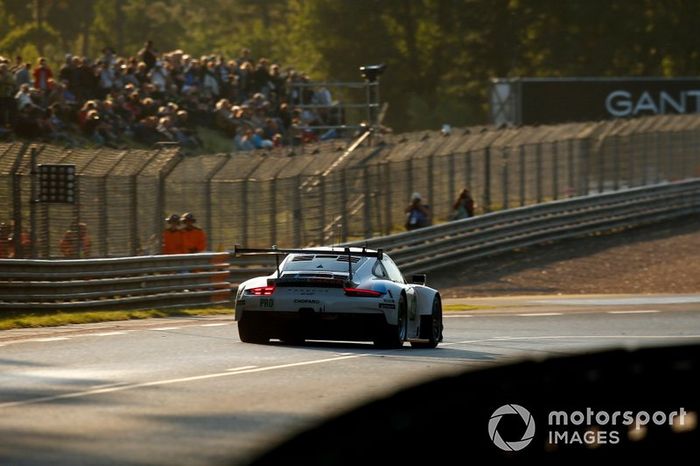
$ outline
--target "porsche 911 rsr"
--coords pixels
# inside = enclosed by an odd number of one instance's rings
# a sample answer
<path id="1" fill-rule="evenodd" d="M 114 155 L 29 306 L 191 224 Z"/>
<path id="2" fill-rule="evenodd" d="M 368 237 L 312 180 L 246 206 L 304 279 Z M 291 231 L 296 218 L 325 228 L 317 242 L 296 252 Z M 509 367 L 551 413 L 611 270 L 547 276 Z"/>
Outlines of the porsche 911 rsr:
<path id="1" fill-rule="evenodd" d="M 381 347 L 399 347 L 409 340 L 414 347 L 433 348 L 442 340 L 442 309 L 439 292 L 425 285 L 425 275 L 416 275 L 412 283 L 407 283 L 392 259 L 380 250 L 375 251 L 358 248 L 329 248 L 311 249 L 235 249 L 236 255 L 262 254 L 287 255 L 271 275 L 253 278 L 240 284 L 235 301 L 235 312 L 240 337 L 243 342 L 262 343 L 275 339 L 290 343 L 300 343 L 307 339 L 318 340 L 370 341 Z"/>

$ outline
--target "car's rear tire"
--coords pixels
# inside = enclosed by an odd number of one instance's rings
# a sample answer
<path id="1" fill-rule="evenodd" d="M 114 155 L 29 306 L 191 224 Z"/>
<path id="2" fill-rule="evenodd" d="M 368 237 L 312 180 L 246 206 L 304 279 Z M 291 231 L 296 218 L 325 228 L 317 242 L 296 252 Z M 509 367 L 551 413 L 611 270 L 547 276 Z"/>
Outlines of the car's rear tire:
<path id="1" fill-rule="evenodd" d="M 257 327 L 243 317 L 238 323 L 239 336 L 242 342 L 249 343 L 260 344 L 264 344 L 269 343 L 270 337 L 267 335 Z"/>
<path id="2" fill-rule="evenodd" d="M 401 348 L 407 336 L 407 304 L 405 296 L 402 294 L 399 300 L 398 311 L 398 318 L 397 325 L 386 324 L 380 336 L 376 339 L 374 341 L 375 346 L 388 349 Z"/>
<path id="3" fill-rule="evenodd" d="M 428 341 L 411 342 L 411 346 L 415 348 L 435 348 L 442 339 L 443 325 L 441 300 L 439 295 L 435 295 L 433 302 L 432 311 L 430 316 L 423 316 L 421 324 L 421 336 L 425 337 Z"/>

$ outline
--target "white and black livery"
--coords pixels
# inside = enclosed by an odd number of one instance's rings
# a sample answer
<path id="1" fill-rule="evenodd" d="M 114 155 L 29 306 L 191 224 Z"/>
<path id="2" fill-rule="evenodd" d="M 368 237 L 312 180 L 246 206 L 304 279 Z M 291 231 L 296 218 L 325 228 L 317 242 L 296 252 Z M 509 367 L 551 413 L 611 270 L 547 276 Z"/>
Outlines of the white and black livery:
<path id="1" fill-rule="evenodd" d="M 443 328 L 441 299 L 438 291 L 425 285 L 426 275 L 413 275 L 411 283 L 407 283 L 398 267 L 382 250 L 370 250 L 362 248 L 326 247 L 311 249 L 246 249 L 235 247 L 235 255 L 274 255 L 277 259 L 277 268 L 271 275 L 253 278 L 240 284 L 235 301 L 235 314 L 241 341 L 251 343 L 266 343 L 271 339 L 278 339 L 283 342 L 297 344 L 312 340 L 372 341 L 378 346 L 388 348 L 401 347 L 406 340 L 414 347 L 435 348 L 442 339 Z M 280 264 L 279 259 L 286 255 Z"/>

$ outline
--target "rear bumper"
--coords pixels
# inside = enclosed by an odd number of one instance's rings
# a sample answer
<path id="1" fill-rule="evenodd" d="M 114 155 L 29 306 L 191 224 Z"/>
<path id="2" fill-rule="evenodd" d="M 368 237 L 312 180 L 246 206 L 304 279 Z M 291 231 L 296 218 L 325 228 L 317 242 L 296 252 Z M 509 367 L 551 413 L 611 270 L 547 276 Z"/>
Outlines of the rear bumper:
<path id="1" fill-rule="evenodd" d="M 295 312 L 285 312 L 244 310 L 240 315 L 239 324 L 253 326 L 259 329 L 271 338 L 277 338 L 281 339 L 298 337 L 308 339 L 348 340 L 359 341 L 372 341 L 378 338 L 386 327 L 387 323 L 385 315 L 381 312 L 371 313 L 325 313 L 299 311 Z"/>

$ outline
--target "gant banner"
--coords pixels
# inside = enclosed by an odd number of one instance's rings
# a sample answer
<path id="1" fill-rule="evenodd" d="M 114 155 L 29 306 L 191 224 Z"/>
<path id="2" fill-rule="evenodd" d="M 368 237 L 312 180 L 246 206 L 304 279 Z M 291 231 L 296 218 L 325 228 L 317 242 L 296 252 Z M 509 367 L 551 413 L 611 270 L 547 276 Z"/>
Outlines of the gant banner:
<path id="1" fill-rule="evenodd" d="M 624 118 L 650 115 L 696 113 L 700 110 L 700 78 L 518 78 L 494 81 L 492 94 L 492 106 L 494 123 L 533 124 L 545 124 L 575 121 L 586 121 L 616 118 Z"/>

